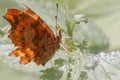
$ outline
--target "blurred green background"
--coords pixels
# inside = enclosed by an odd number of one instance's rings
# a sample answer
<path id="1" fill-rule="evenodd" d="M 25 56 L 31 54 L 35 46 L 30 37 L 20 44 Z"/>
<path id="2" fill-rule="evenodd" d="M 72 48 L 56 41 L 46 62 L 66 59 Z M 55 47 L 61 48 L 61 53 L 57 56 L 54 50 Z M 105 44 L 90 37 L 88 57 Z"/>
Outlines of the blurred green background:
<path id="1" fill-rule="evenodd" d="M 109 49 L 108 47 L 107 51 L 120 50 L 120 42 L 119 44 L 120 38 L 120 30 L 119 32 L 120 26 L 120 4 L 120 0 L 87 0 L 66 0 L 68 2 L 69 8 L 70 13 L 73 15 L 81 13 L 86 15 L 92 24 L 94 24 L 94 26 L 97 26 L 100 30 L 104 31 L 103 32 L 109 40 Z M 11 68 L 9 68 L 9 66 L 0 62 L 0 80 L 37 80 L 37 79 L 33 74 L 22 72 L 22 71 Z M 4 26 L 8 25 L 8 22 L 3 19 L 2 17 L 6 10 L 6 8 L 11 8 L 9 7 L 18 8 L 24 9 L 18 5 L 21 4 L 22 0 L 21 1 L 17 0 L 16 1 L 10 0 L 0 0 L 0 28 L 4 27 Z M 48 3 L 47 2 L 48 1 L 53 3 L 53 5 L 58 1 L 61 6 L 62 4 L 65 0 L 50 0 L 46 0 L 46 3 L 44 0 L 23 0 L 23 3 L 26 4 L 27 4 L 32 8 L 32 7 L 30 6 L 34 6 L 36 5 L 30 5 L 35 3 L 30 3 L 33 1 L 39 1 L 41 4 L 35 6 L 39 6 L 42 4 L 43 5 Z M 43 15 L 44 16 L 50 13 L 48 11 L 45 6 L 42 16 Z M 98 42 L 99 40 L 104 42 L 104 37 L 98 37 Z M 89 27 L 85 33 L 90 32 L 88 31 L 92 29 L 92 27 Z M 92 32 L 94 32 L 94 30 L 97 30 L 95 27 Z M 44 14 L 44 11 L 46 11 L 46 14 Z M 33 7 L 34 10 L 36 8 L 34 7 Z M 39 11 L 39 7 L 37 8 Z M 53 16 L 55 14 L 54 12 Z M 49 20 L 44 20 L 47 21 Z M 36 2 L 35 4 L 37 4 Z M 43 4 L 41 3 L 45 3 Z M 49 21 L 48 23 L 50 23 Z M 92 37 L 94 37 L 93 35 Z"/>

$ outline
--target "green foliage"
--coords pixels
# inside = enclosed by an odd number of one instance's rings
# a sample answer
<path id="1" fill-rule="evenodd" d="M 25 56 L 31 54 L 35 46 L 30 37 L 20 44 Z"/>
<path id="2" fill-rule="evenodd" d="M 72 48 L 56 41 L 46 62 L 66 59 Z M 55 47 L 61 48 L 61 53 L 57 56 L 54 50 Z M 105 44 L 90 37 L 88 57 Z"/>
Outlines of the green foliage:
<path id="1" fill-rule="evenodd" d="M 40 80 L 59 80 L 62 76 L 63 72 L 61 71 L 57 68 L 51 67 L 52 68 L 48 68 L 44 70 L 39 71 L 43 73 L 44 74 L 40 75 Z"/>
<path id="2" fill-rule="evenodd" d="M 81 43 L 78 42 L 79 45 L 77 46 L 78 45 L 74 43 L 76 43 L 73 38 L 73 33 L 75 25 L 75 24 L 79 24 L 79 23 L 83 22 L 87 23 L 88 20 L 86 16 L 80 15 L 75 15 L 77 16 L 74 20 L 74 18 L 71 20 L 70 21 L 68 17 L 67 16 L 67 12 L 66 15 L 66 21 L 65 19 L 66 31 L 65 29 L 67 37 L 64 42 L 65 42 L 65 46 L 66 45 L 68 50 L 71 52 L 75 50 L 77 50 L 75 49 L 79 47 L 81 50 L 81 52 L 84 48 L 84 50 L 88 48 L 86 48 L 87 44 L 87 40 L 83 40 L 83 42 Z"/>
<path id="3" fill-rule="evenodd" d="M 73 70 L 69 70 L 69 72 L 67 74 L 67 79 L 65 80 L 71 80 L 72 74 L 71 76 L 71 71 Z"/>
<path id="4" fill-rule="evenodd" d="M 62 75 L 65 74 L 64 77 L 66 74 L 66 79 L 64 80 L 71 80 L 73 69 L 71 65 L 73 65 L 75 61 L 73 58 L 69 57 L 68 60 L 67 60 L 60 58 L 59 58 L 55 60 L 53 65 L 55 65 L 49 68 L 47 68 L 45 69 L 40 71 L 41 75 L 40 73 L 40 80 L 62 80 L 60 79 L 64 76 Z M 66 70 L 64 74 L 64 70 L 60 70 L 61 67 L 65 66 L 66 65 L 67 70 Z"/>
<path id="5" fill-rule="evenodd" d="M 62 67 L 66 62 L 67 61 L 61 58 L 58 58 L 60 59 L 56 59 L 54 62 L 54 65 L 57 67 Z"/>
<path id="6" fill-rule="evenodd" d="M 88 76 L 86 72 L 85 71 L 81 71 L 81 76 L 80 74 L 79 80 L 87 80 L 88 78 Z"/>
<path id="7" fill-rule="evenodd" d="M 75 23 L 74 20 L 70 21 L 66 19 L 65 22 L 67 28 L 66 32 L 67 30 L 67 34 L 69 37 L 73 37 L 73 32 Z"/>
<path id="8" fill-rule="evenodd" d="M 67 49 L 71 52 L 75 50 L 75 46 L 74 42 L 72 38 L 69 37 L 65 39 L 65 44 L 67 47 Z"/>
<path id="9" fill-rule="evenodd" d="M 88 45 L 88 41 L 87 40 L 83 40 L 82 43 L 80 43 L 77 47 L 82 51 L 80 52 L 88 51 L 89 50 Z"/>
<path id="10" fill-rule="evenodd" d="M 67 61 L 61 58 L 57 59 L 54 61 L 54 68 L 53 66 L 44 70 L 39 71 L 43 74 L 41 75 L 40 76 L 40 80 L 57 80 L 61 79 L 61 78 L 63 75 L 63 70 L 62 72 L 59 68 L 63 66 L 66 62 Z"/>
<path id="11" fill-rule="evenodd" d="M 70 57 L 68 60 L 68 63 L 73 64 L 74 64 L 75 60 L 74 59 Z"/>
<path id="12" fill-rule="evenodd" d="M 74 64 L 74 60 L 70 57 L 68 60 L 68 65 L 67 69 L 68 69 L 66 80 L 72 80 L 71 77 L 72 77 L 72 73 L 73 69 L 70 65 L 73 65 Z"/>

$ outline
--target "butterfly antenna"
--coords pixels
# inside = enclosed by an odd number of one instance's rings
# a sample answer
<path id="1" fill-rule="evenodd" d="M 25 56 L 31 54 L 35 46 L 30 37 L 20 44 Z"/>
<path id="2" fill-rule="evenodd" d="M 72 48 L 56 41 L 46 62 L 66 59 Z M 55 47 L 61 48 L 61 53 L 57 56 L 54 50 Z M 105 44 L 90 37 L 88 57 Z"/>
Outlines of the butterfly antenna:
<path id="1" fill-rule="evenodd" d="M 58 23 L 57 25 L 58 17 L 58 3 L 56 3 L 56 9 L 57 7 L 55 19 L 56 21 L 56 31 L 57 33 Z"/>

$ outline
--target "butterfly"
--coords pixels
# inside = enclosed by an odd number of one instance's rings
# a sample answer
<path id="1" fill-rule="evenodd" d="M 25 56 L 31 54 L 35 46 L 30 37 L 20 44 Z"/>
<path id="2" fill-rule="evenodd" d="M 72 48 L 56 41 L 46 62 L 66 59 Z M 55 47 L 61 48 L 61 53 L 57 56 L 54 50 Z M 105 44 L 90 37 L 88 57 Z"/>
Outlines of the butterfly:
<path id="1" fill-rule="evenodd" d="M 20 64 L 26 64 L 32 61 L 36 63 L 38 65 L 45 65 L 54 55 L 56 51 L 60 48 L 60 44 L 62 36 L 60 31 L 59 31 L 56 33 L 54 33 L 46 23 L 33 11 L 28 7 L 25 4 L 25 9 L 24 11 L 18 10 L 20 9 L 8 8 L 6 13 L 2 16 L 10 23 L 11 27 L 12 28 L 8 31 L 9 35 L 8 36 L 11 40 L 13 44 L 17 47 L 16 49 L 9 53 L 10 56 L 15 55 L 16 57 L 20 57 Z"/>

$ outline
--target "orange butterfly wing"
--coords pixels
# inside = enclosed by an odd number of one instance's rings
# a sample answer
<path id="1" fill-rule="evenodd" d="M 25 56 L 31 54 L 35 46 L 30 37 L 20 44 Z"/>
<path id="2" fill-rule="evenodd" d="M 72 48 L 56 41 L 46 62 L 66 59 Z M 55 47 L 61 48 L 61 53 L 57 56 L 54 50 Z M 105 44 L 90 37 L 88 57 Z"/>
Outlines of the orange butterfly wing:
<path id="1" fill-rule="evenodd" d="M 11 8 L 12 9 L 7 9 L 7 11 L 5 15 L 3 17 L 8 21 L 9 21 L 12 27 L 11 28 L 9 31 L 9 33 L 8 37 L 11 39 L 15 46 L 17 46 L 17 49 L 11 52 L 9 55 L 14 55 L 18 57 L 20 57 L 20 63 L 22 64 L 26 64 L 32 61 L 39 65 L 40 64 L 44 65 L 47 61 L 51 59 L 55 53 L 55 52 L 60 46 L 61 37 L 61 33 L 60 32 L 55 35 L 53 32 L 43 20 L 34 12 L 29 8 L 26 6 L 25 12 L 24 12 L 20 10 Z"/>

